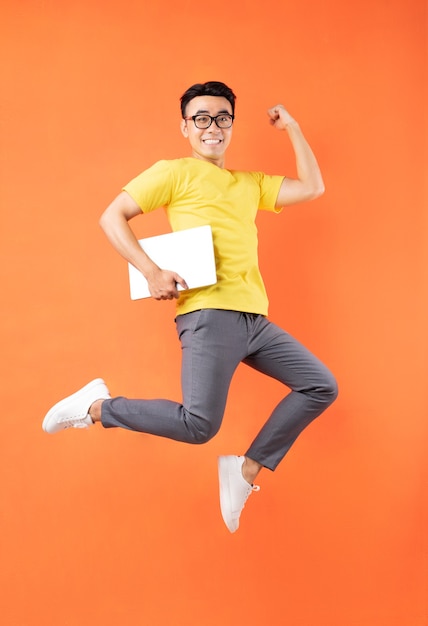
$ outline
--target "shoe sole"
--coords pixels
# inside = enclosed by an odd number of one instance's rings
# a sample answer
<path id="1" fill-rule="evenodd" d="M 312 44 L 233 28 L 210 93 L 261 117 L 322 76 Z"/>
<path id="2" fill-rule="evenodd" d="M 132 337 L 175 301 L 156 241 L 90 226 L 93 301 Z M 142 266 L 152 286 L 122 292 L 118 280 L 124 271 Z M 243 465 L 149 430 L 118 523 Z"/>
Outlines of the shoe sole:
<path id="1" fill-rule="evenodd" d="M 90 391 L 97 386 L 101 384 L 105 386 L 104 380 L 100 378 L 95 379 L 79 390 L 55 404 L 48 412 L 45 417 L 42 424 L 42 429 L 49 434 L 51 434 L 48 429 L 49 423 L 56 412 L 64 408 L 77 397 L 77 396 Z"/>
<path id="2" fill-rule="evenodd" d="M 223 512 L 226 509 L 232 512 L 232 502 L 231 497 L 229 463 L 226 457 L 218 457 L 218 470 L 220 493 L 220 506 L 223 520 L 230 532 L 235 532 L 239 526 L 239 520 L 237 520 L 236 528 L 231 528 L 228 521 L 227 521 Z"/>

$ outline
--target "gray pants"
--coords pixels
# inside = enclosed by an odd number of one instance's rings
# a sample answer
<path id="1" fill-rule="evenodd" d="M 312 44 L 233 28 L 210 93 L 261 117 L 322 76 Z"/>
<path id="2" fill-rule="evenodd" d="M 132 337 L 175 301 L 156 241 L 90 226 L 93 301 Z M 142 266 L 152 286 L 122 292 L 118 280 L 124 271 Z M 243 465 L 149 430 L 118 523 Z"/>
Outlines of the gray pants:
<path id="1" fill-rule="evenodd" d="M 245 454 L 269 469 L 274 470 L 303 429 L 335 400 L 337 391 L 335 379 L 326 367 L 295 339 L 261 315 L 214 309 L 204 309 L 176 317 L 176 325 L 182 348 L 182 381 L 183 403 L 157 399 L 147 400 L 133 400 L 119 397 L 104 401 L 102 408 L 102 423 L 104 427 L 120 427 L 194 444 L 206 443 L 218 432 L 223 418 L 230 382 L 238 364 L 242 362 L 263 373 L 278 380 L 291 389 L 279 403 Z M 264 407 L 264 398 L 259 401 Z"/>

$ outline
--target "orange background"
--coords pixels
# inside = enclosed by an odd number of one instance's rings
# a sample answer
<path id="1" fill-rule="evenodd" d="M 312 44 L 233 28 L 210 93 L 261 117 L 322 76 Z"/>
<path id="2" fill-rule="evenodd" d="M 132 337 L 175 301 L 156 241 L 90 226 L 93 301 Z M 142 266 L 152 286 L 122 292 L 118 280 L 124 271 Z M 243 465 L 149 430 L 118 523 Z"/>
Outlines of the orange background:
<path id="1" fill-rule="evenodd" d="M 344 626 L 421 626 L 427 624 L 426 465 L 427 232 L 426 145 L 426 2 L 422 0 L 338 0 L 260 3 L 250 0 L 222 3 L 67 0 L 1 1 L 1 298 L 1 493 L 0 572 L 1 620 L 5 626 L 233 626 L 237 625 Z M 287 138 L 269 127 L 265 110 L 281 101 L 299 121 L 319 159 L 328 191 L 315 203 L 288 208 L 281 216 L 259 215 L 261 263 L 271 300 L 270 317 L 293 333 L 325 361 L 338 377 L 340 397 L 327 413 L 308 428 L 276 472 L 260 475 L 261 492 L 249 500 L 238 533 L 230 535 L 221 520 L 217 494 L 216 455 L 243 452 L 282 393 L 280 386 L 242 366 L 235 377 L 222 430 L 208 445 L 194 447 L 118 430 L 75 431 L 51 437 L 41 432 L 41 419 L 52 404 L 96 376 L 104 377 L 114 395 L 179 398 L 180 351 L 173 323 L 173 304 L 129 300 L 126 264 L 111 250 L 98 225 L 99 214 L 128 180 L 158 159 L 188 155 L 188 146 L 179 133 L 179 96 L 192 82 L 223 79 L 238 94 L 236 123 L 227 166 L 294 175 L 293 155 Z M 138 236 L 163 232 L 167 223 L 162 211 L 134 222 Z"/>

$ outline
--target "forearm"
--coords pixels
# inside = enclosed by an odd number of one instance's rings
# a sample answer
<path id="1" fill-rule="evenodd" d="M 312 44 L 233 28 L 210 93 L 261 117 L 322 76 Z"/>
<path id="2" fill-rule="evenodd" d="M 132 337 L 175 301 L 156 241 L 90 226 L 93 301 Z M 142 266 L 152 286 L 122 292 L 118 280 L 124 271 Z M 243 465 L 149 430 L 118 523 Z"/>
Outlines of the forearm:
<path id="1" fill-rule="evenodd" d="M 295 154 L 296 163 L 297 177 L 301 184 L 305 186 L 306 192 L 310 198 L 316 197 L 320 195 L 324 192 L 324 184 L 321 172 L 314 154 L 309 144 L 305 138 L 297 122 L 294 120 L 287 124 L 286 129 Z"/>
<path id="2" fill-rule="evenodd" d="M 302 132 L 299 125 L 295 120 L 286 110 L 283 105 L 278 105 L 268 110 L 271 125 L 281 132 L 287 131 L 288 136 L 293 148 L 295 156 L 297 174 L 297 178 L 285 178 L 281 186 L 276 203 L 277 208 L 317 198 L 324 192 L 324 185 L 321 173 L 317 161 L 313 152 Z"/>

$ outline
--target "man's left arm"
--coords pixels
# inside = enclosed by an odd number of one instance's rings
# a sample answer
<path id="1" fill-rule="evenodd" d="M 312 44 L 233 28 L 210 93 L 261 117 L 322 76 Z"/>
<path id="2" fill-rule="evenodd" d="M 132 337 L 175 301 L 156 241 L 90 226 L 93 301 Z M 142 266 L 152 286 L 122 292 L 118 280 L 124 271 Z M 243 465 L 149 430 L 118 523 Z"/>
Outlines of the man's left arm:
<path id="1" fill-rule="evenodd" d="M 297 174 L 297 179 L 285 178 L 281 185 L 276 202 L 276 207 L 280 207 L 314 199 L 323 194 L 325 189 L 320 169 L 314 154 L 295 119 L 287 112 L 283 105 L 278 105 L 268 110 L 271 125 L 281 131 L 286 131 L 291 142 L 295 154 Z"/>

